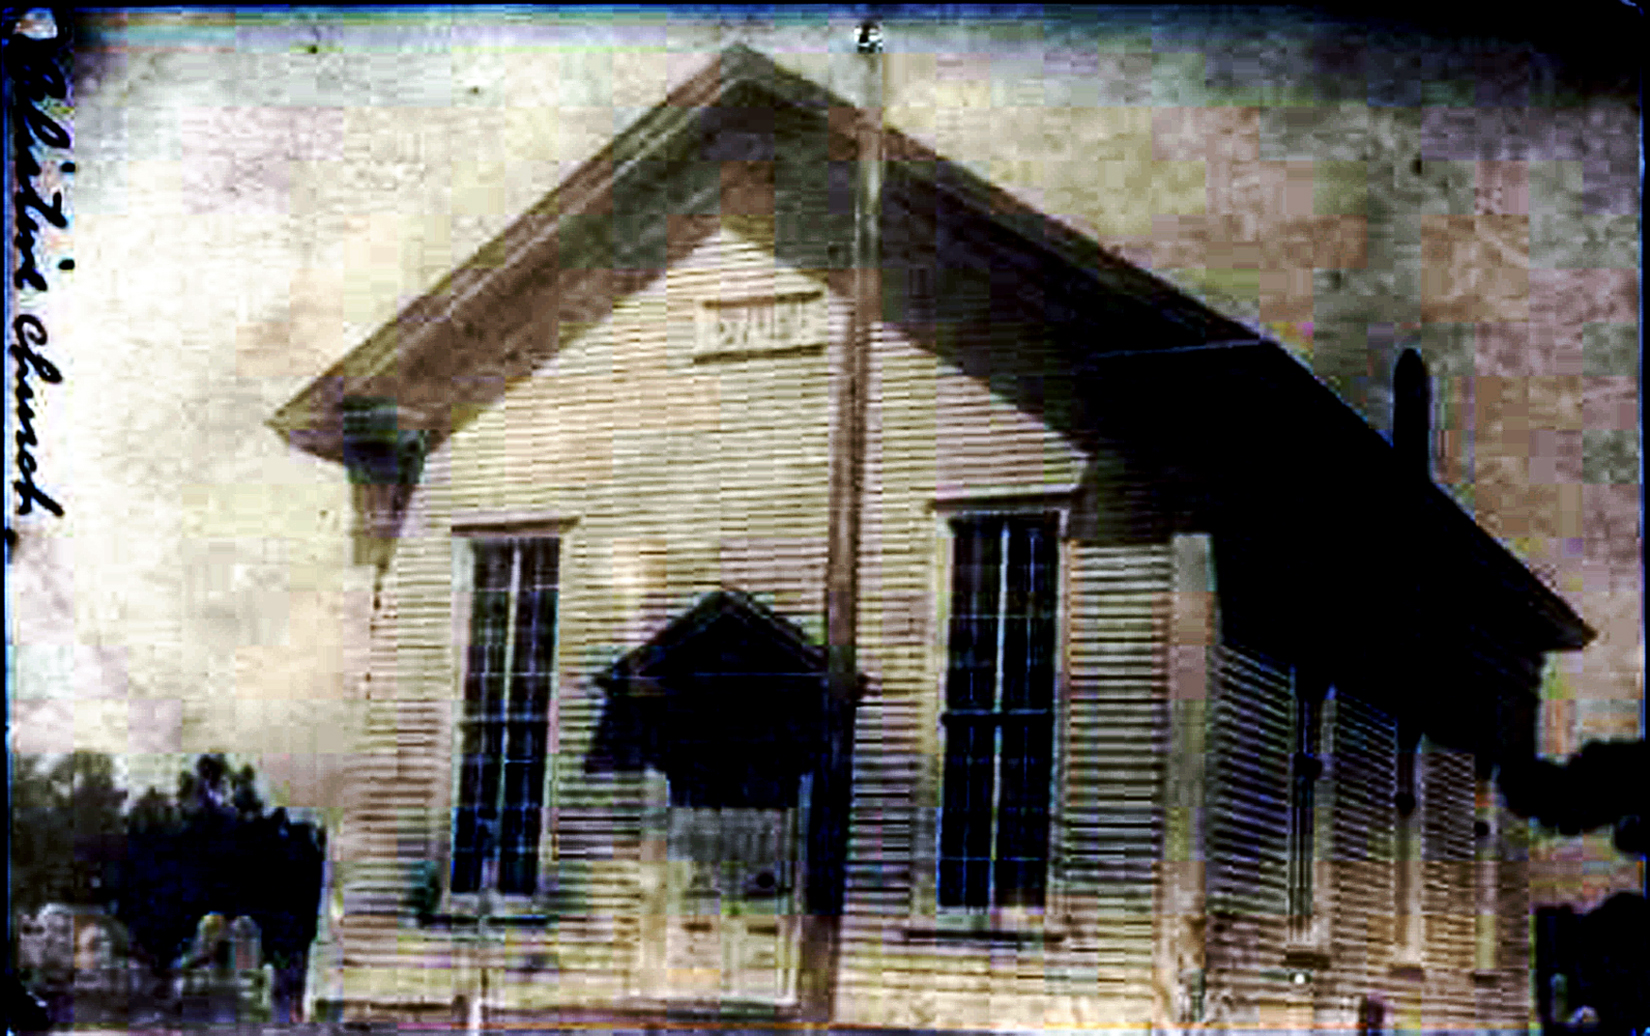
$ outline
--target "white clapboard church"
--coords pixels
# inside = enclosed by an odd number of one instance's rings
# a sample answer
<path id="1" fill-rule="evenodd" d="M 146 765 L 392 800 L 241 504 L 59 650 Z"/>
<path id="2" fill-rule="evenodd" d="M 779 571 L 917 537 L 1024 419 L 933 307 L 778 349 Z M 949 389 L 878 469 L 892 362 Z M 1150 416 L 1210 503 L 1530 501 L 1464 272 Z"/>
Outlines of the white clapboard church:
<path id="1" fill-rule="evenodd" d="M 301 392 L 271 422 L 296 447 L 343 464 L 356 487 L 359 561 L 376 567 L 370 667 L 351 682 L 368 718 L 339 832 L 311 998 L 343 1018 L 543 1024 L 582 1019 L 956 1030 L 1157 1026 L 1523 1028 L 1529 1015 L 1523 827 L 1496 804 L 1495 767 L 1531 755 L 1544 655 L 1585 645 L 1592 631 L 1429 479 L 1426 368 L 1414 353 L 1400 363 L 1394 442 L 1373 429 L 1283 349 L 1021 204 L 822 87 L 736 46 L 671 95 L 467 263 Z"/>

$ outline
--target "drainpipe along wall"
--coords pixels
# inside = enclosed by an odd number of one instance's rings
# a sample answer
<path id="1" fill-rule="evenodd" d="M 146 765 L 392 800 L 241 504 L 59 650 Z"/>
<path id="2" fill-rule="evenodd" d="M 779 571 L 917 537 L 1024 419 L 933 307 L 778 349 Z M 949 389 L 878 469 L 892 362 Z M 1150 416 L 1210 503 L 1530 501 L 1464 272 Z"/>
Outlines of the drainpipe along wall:
<path id="1" fill-rule="evenodd" d="M 854 706 L 858 696 L 857 632 L 859 547 L 863 486 L 867 367 L 873 327 L 881 312 L 881 237 L 883 64 L 876 26 L 861 27 L 860 53 L 854 58 L 862 102 L 858 125 L 852 308 L 848 336 L 840 349 L 832 378 L 828 547 L 825 594 L 828 667 L 824 740 L 815 790 L 819 805 L 809 847 L 808 934 L 806 938 L 803 999 L 809 1015 L 824 1020 L 830 1015 L 835 989 L 851 801 L 851 762 Z"/>

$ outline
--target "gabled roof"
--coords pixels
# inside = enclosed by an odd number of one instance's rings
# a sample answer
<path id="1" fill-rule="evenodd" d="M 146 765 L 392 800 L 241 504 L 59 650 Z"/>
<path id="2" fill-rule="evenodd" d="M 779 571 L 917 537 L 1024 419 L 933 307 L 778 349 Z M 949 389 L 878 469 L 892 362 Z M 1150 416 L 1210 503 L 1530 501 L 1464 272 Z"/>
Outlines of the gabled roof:
<path id="1" fill-rule="evenodd" d="M 524 375 L 541 359 L 523 328 L 533 316 L 556 325 L 589 324 L 661 272 L 679 246 L 719 219 L 739 186 L 761 195 L 762 183 L 730 184 L 749 165 L 772 160 L 777 138 L 786 137 L 817 152 L 819 173 L 850 170 L 857 153 L 858 126 L 867 115 L 847 101 L 742 45 L 734 45 L 614 140 L 511 226 L 282 407 L 269 423 L 297 447 L 341 463 L 344 398 L 387 397 L 398 401 L 401 427 L 428 430 L 439 438 L 451 431 L 453 406 L 489 402 L 512 377 Z M 1082 308 L 1093 319 L 1097 300 L 1106 300 L 1108 321 L 1151 326 L 1151 343 L 1164 346 L 1249 336 L 1246 329 L 1027 206 L 894 129 L 884 134 L 886 222 L 913 212 L 944 223 L 938 232 L 956 241 L 973 241 L 994 279 L 1015 278 L 1025 290 L 1046 294 L 1045 308 Z M 847 249 L 833 256 L 830 244 L 851 238 L 851 214 L 809 213 L 796 232 L 815 239 L 792 241 L 816 270 L 844 269 Z"/>
<path id="2" fill-rule="evenodd" d="M 1594 634 L 1562 600 L 1428 481 L 1400 476 L 1387 441 L 1282 349 L 896 131 L 884 131 L 883 266 L 886 283 L 941 256 L 987 277 L 992 295 L 1018 299 L 1065 344 L 1087 422 L 1115 410 L 1202 470 L 1235 525 L 1256 515 L 1293 519 L 1309 540 L 1338 535 L 1341 554 L 1368 552 L 1355 566 L 1383 585 L 1443 588 L 1427 598 L 1493 604 L 1513 655 L 1583 646 Z M 389 400 L 399 429 L 418 431 L 433 448 L 466 413 L 497 398 L 512 380 L 529 374 L 558 347 L 562 328 L 592 324 L 726 221 L 754 213 L 787 263 L 827 279 L 846 277 L 853 213 L 827 208 L 789 209 L 791 195 L 828 195 L 851 177 L 865 112 L 744 46 L 735 45 L 624 132 L 515 223 L 285 405 L 269 423 L 295 446 L 343 462 L 346 400 Z M 1381 540 L 1396 533 L 1426 543 L 1423 552 L 1383 567 Z M 1256 508 L 1260 485 L 1274 486 L 1275 495 Z M 785 168 L 781 152 L 801 157 Z"/>
<path id="3" fill-rule="evenodd" d="M 1583 648 L 1595 635 L 1562 598 L 1486 532 L 1439 487 L 1406 466 L 1388 441 L 1280 346 L 1257 340 L 1248 343 L 1095 356 L 1082 376 L 1093 405 L 1167 461 L 1194 469 L 1220 528 L 1288 541 L 1294 554 L 1326 569 L 1322 577 L 1357 586 L 1373 602 L 1395 597 L 1388 585 L 1430 586 L 1429 602 L 1458 609 L 1451 622 L 1496 612 L 1531 651 Z M 1424 624 L 1418 614 L 1392 618 L 1412 626 Z"/>
<path id="4" fill-rule="evenodd" d="M 772 675 L 811 677 L 825 675 L 825 651 L 810 642 L 800 629 L 746 593 L 725 588 L 704 595 L 691 609 L 674 619 L 648 641 L 629 652 L 593 678 L 595 683 L 607 690 L 641 695 L 653 692 L 680 667 L 674 663 L 708 641 L 714 641 L 719 653 L 742 656 L 732 662 L 740 675 L 754 675 L 748 662 L 781 663 Z"/>
<path id="5" fill-rule="evenodd" d="M 608 696 L 585 762 L 588 771 L 636 770 L 651 764 L 674 776 L 738 770 L 762 757 L 771 771 L 804 765 L 817 747 L 823 715 L 826 656 L 800 629 L 743 592 L 725 589 L 706 594 L 693 607 L 593 678 Z M 749 785 L 752 775 L 746 774 L 732 786 Z"/>

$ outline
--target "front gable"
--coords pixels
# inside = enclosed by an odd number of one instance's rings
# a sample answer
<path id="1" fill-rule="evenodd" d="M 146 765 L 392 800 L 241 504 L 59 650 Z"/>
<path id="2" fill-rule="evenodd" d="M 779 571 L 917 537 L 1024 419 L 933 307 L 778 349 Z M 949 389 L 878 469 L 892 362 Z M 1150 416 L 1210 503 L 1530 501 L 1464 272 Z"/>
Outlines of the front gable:
<path id="1" fill-rule="evenodd" d="M 401 427 L 428 430 L 439 442 L 468 414 L 551 356 L 577 329 L 594 324 L 725 225 L 739 224 L 769 245 L 783 264 L 827 278 L 846 296 L 852 260 L 852 199 L 859 111 L 828 92 L 737 45 L 609 145 L 547 198 L 277 413 L 272 424 L 301 448 L 335 460 L 343 458 L 341 407 L 346 396 L 383 396 L 399 401 Z M 1243 329 L 1023 205 L 896 131 L 887 130 L 884 211 L 884 314 L 944 352 L 946 325 L 955 321 L 971 295 L 985 295 L 1025 317 L 1078 333 L 1103 332 L 1083 349 L 1154 349 L 1250 336 Z"/>
<path id="2" fill-rule="evenodd" d="M 556 344 L 524 376 L 507 381 L 496 397 L 455 409 L 451 449 L 458 468 L 474 474 L 490 453 L 511 449 L 503 441 L 531 426 L 537 458 L 583 467 L 541 485 L 545 488 L 645 480 L 668 466 L 709 462 L 722 436 L 748 436 L 770 415 L 782 412 L 805 424 L 823 405 L 826 342 L 845 327 L 845 305 L 825 280 L 778 261 L 760 232 L 744 220 L 704 227 L 693 248 L 656 280 L 622 299 L 592 325 L 555 325 Z M 781 305 L 802 312 L 810 327 L 807 339 L 763 344 L 748 339 L 732 349 L 719 344 L 716 322 L 733 316 L 756 324 Z M 482 494 L 512 476 L 502 471 L 496 480 L 466 474 L 467 491 Z M 821 446 L 804 438 L 798 446 L 817 460 Z M 479 500 L 454 502 L 460 510 L 482 506 Z"/>
<path id="3" fill-rule="evenodd" d="M 958 369 L 1076 445 L 1133 437 L 1145 481 L 1161 488 L 1200 468 L 1175 499 L 1153 505 L 1207 527 L 1212 511 L 1241 512 L 1248 524 L 1267 523 L 1265 501 L 1246 486 L 1279 480 L 1356 498 L 1365 487 L 1389 485 L 1390 450 L 1377 434 L 1302 370 L 1273 345 L 1033 210 L 893 129 L 884 129 L 880 296 L 882 322 L 951 369 Z M 524 217 L 288 404 L 271 423 L 297 446 L 342 461 L 347 400 L 369 396 L 394 401 L 397 427 L 435 446 L 673 267 L 730 231 L 768 250 L 786 267 L 844 300 L 851 296 L 853 178 L 863 113 L 834 94 L 737 45 L 621 135 Z M 1572 647 L 1586 636 L 1572 612 L 1482 532 L 1426 503 L 1418 509 L 1417 536 L 1472 545 L 1445 549 L 1444 570 L 1416 572 L 1415 581 L 1479 587 L 1492 597 L 1508 590 L 1532 603 L 1537 641 Z M 1403 487 L 1364 502 L 1386 525 L 1412 522 Z M 1341 522 L 1348 512 L 1310 492 L 1308 525 Z M 1300 450 L 1276 449 L 1277 418 L 1293 421 L 1285 435 L 1322 456 L 1302 466 Z M 667 306 L 672 336 L 715 323 L 702 312 L 678 323 Z M 999 345 L 974 333 L 984 325 L 1022 326 Z M 613 452 L 589 437 L 579 444 L 599 458 Z M 644 353 L 619 349 L 616 370 Z M 1031 366 L 1024 362 L 1027 341 L 1038 343 Z M 1234 390 L 1241 383 L 1261 390 L 1248 398 Z M 1343 535 L 1348 550 L 1368 537 Z M 1461 566 L 1467 552 L 1482 562 Z"/>

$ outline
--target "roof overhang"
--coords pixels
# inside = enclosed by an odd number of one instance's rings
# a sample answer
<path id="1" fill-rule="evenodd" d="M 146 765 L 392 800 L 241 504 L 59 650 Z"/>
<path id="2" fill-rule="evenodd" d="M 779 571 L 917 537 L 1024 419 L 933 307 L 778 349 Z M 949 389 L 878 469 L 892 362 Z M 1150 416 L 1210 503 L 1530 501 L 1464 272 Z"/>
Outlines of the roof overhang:
<path id="1" fill-rule="evenodd" d="M 1216 523 L 1259 545 L 1269 566 L 1287 555 L 1298 571 L 1292 590 L 1302 602 L 1303 626 L 1311 626 L 1311 595 L 1354 593 L 1369 599 L 1371 625 L 1410 630 L 1401 636 L 1413 640 L 1423 626 L 1455 634 L 1464 622 L 1494 628 L 1507 654 L 1537 657 L 1544 651 L 1580 649 L 1596 636 L 1569 605 L 1430 480 L 1405 467 L 1388 441 L 1280 345 L 1253 339 L 1166 350 L 1093 355 L 1082 374 L 1099 406 L 1168 464 L 1181 464 L 1197 473 Z M 1375 613 L 1384 606 L 1402 610 L 1386 616 Z"/>
<path id="2" fill-rule="evenodd" d="M 884 129 L 884 281 L 936 255 L 986 273 L 993 290 L 1027 300 L 1028 310 L 1070 342 L 1072 368 L 1092 403 L 1085 419 L 1113 408 L 1207 474 L 1236 524 L 1294 512 L 1313 522 L 1347 519 L 1339 544 L 1366 547 L 1357 576 L 1384 585 L 1400 578 L 1442 590 L 1419 599 L 1491 605 L 1516 654 L 1583 647 L 1594 635 L 1566 604 L 1429 481 L 1403 476 L 1385 439 L 1282 349 L 975 176 L 896 130 Z M 366 399 L 391 403 L 397 428 L 431 447 L 538 364 L 576 330 L 602 319 L 617 300 L 645 285 L 716 227 L 732 220 L 767 235 L 800 267 L 846 286 L 852 213 L 783 211 L 785 190 L 772 179 L 781 140 L 802 149 L 805 169 L 852 171 L 865 111 L 743 46 L 733 46 L 625 131 L 532 209 L 281 408 L 269 423 L 294 446 L 342 463 L 350 401 Z M 1422 547 L 1402 560 L 1382 545 L 1383 530 L 1398 530 Z M 1324 531 L 1301 525 L 1305 543 Z"/>
<path id="3" fill-rule="evenodd" d="M 582 327 L 600 320 L 617 300 L 645 285 L 709 229 L 743 210 L 754 227 L 773 220 L 773 183 L 761 180 L 780 136 L 804 141 L 824 167 L 852 170 L 866 113 L 817 84 L 784 70 L 749 48 L 736 44 L 624 132 L 512 225 L 280 408 L 269 424 L 299 449 L 343 463 L 345 401 L 355 397 L 394 400 L 401 429 L 429 432 L 437 443 L 475 407 L 492 401 L 512 379 L 526 375 L 560 339 L 559 329 Z M 953 250 L 1023 292 L 1039 294 L 1043 310 L 1080 318 L 1105 299 L 1108 318 L 1151 328 L 1151 340 L 1170 345 L 1245 335 L 1247 330 L 893 129 L 884 129 L 885 222 L 894 227 L 924 220 Z M 811 231 L 846 245 L 852 234 L 851 212 L 808 218 Z M 847 271 L 849 250 L 825 243 L 807 263 L 827 276 Z M 885 263 L 899 264 L 897 231 L 884 251 Z"/>

